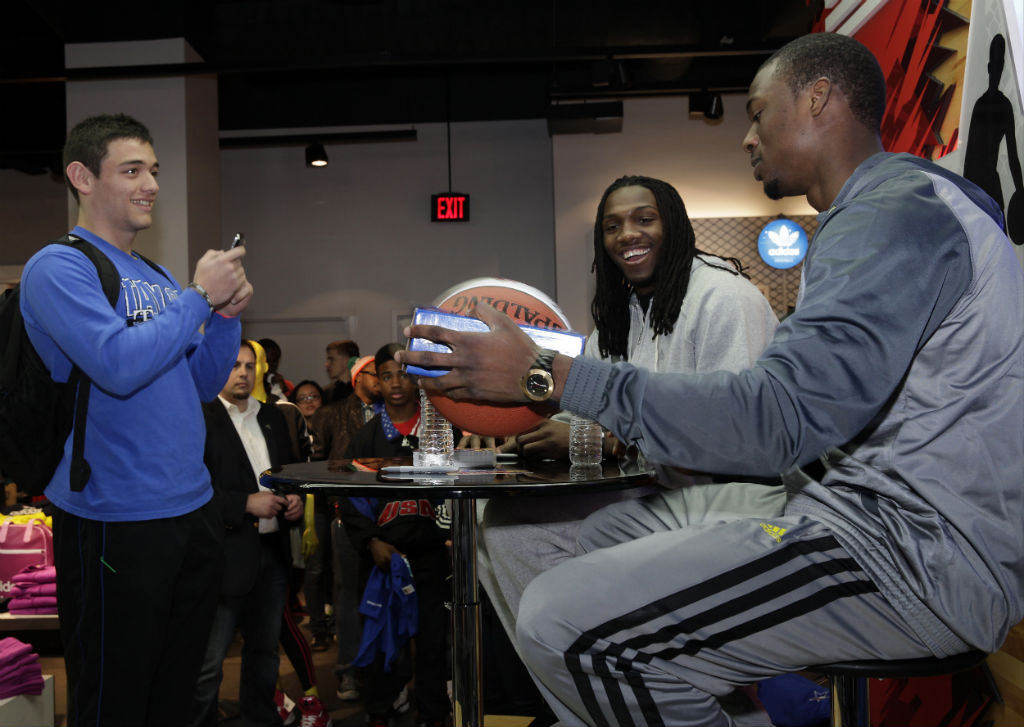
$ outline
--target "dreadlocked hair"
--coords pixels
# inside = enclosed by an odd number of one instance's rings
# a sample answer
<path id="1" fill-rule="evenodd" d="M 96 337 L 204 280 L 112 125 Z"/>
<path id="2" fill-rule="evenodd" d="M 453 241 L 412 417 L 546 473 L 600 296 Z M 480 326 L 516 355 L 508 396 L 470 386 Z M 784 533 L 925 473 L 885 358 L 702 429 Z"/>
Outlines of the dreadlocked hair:
<path id="1" fill-rule="evenodd" d="M 661 180 L 643 176 L 623 176 L 613 182 L 605 191 L 598 206 L 594 229 L 594 258 L 592 269 L 596 276 L 596 292 L 590 309 L 598 331 L 598 346 L 602 357 L 626 357 L 628 349 L 629 319 L 629 301 L 634 289 L 605 250 L 603 223 L 607 198 L 613 192 L 624 187 L 641 186 L 652 192 L 662 222 L 663 238 L 654 279 L 654 289 L 648 316 L 653 337 L 672 332 L 687 290 L 693 258 L 698 255 L 709 255 L 696 248 L 694 231 L 679 193 L 673 186 Z M 745 277 L 740 261 L 734 258 L 726 258 L 735 268 L 705 261 L 709 266 Z"/>

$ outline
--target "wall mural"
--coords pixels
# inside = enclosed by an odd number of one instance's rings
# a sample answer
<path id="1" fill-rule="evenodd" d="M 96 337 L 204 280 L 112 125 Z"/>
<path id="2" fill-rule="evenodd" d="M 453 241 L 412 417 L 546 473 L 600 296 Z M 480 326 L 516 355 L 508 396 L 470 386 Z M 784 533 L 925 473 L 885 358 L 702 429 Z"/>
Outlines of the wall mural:
<path id="1" fill-rule="evenodd" d="M 812 32 L 827 31 L 853 36 L 873 51 L 886 77 L 887 89 L 887 106 L 882 125 L 882 142 L 887 151 L 906 152 L 930 159 L 939 159 L 957 146 L 972 0 L 947 0 L 943 2 L 905 2 L 901 0 L 843 0 L 823 10 L 812 27 Z"/>
<path id="2" fill-rule="evenodd" d="M 970 114 L 968 142 L 964 151 L 963 175 L 980 186 L 1005 210 L 1008 234 L 1015 245 L 1024 245 L 1024 182 L 1015 128 L 1014 106 L 1010 100 L 999 88 L 1004 69 L 1007 50 L 1004 35 L 994 34 L 989 45 L 988 82 L 986 90 L 976 99 Z M 999 158 L 1004 145 L 1012 186 L 1004 193 L 999 171 Z"/>
<path id="3" fill-rule="evenodd" d="M 811 30 L 843 33 L 857 38 L 875 53 L 887 78 L 887 109 L 882 125 L 882 140 L 886 150 L 906 152 L 941 162 L 963 142 L 962 154 L 948 166 L 982 187 L 1003 208 L 1008 235 L 1015 246 L 1024 246 L 1024 178 L 1021 161 L 1022 93 L 1019 58 L 1014 63 L 1014 47 L 1006 42 L 1009 33 L 1021 32 L 1010 24 L 1004 4 L 999 0 L 840 0 L 821 10 Z M 1017 257 L 1024 263 L 1020 248 Z"/>

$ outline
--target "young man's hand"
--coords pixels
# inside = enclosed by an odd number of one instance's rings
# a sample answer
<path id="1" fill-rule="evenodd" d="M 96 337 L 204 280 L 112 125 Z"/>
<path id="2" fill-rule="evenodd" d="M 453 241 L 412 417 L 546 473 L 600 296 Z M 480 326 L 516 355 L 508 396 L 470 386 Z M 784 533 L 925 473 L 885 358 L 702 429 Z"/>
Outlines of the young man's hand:
<path id="1" fill-rule="evenodd" d="M 241 246 L 226 251 L 209 250 L 201 257 L 196 266 L 193 281 L 204 289 L 210 297 L 214 309 L 227 316 L 236 316 L 246 308 L 253 293 L 253 288 L 247 279 L 240 260 L 246 253 L 245 247 Z"/>
<path id="2" fill-rule="evenodd" d="M 215 309 L 221 314 L 228 317 L 236 317 L 246 308 L 251 300 L 253 293 L 253 286 L 246 279 L 243 284 L 224 305 Z"/>

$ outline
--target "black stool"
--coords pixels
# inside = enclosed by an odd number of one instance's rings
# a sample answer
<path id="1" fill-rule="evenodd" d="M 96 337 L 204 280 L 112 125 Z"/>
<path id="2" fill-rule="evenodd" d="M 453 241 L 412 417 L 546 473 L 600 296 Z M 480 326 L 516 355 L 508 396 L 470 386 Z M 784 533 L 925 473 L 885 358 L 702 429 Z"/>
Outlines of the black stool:
<path id="1" fill-rule="evenodd" d="M 867 678 L 904 678 L 937 676 L 965 671 L 984 662 L 989 653 L 976 650 L 944 658 L 927 658 L 896 660 L 873 660 L 842 662 L 808 667 L 808 671 L 825 674 L 829 677 L 831 689 L 831 723 L 833 727 L 870 727 L 870 710 Z"/>

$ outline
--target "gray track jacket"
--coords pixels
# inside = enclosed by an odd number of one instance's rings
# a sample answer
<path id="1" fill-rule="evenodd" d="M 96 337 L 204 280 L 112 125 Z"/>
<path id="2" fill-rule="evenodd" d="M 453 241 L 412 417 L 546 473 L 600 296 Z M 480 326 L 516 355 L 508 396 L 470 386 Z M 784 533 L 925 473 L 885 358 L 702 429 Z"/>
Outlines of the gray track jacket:
<path id="1" fill-rule="evenodd" d="M 826 523 L 936 655 L 952 654 L 969 646 L 995 651 L 1024 613 L 1024 277 L 1001 227 L 1001 211 L 977 187 L 951 172 L 911 155 L 881 153 L 866 160 L 847 181 L 831 208 L 822 213 L 804 265 L 804 280 L 796 312 L 784 321 L 757 364 L 738 374 L 654 374 L 632 366 L 576 358 L 560 402 L 563 408 L 597 419 L 623 440 L 637 443 L 650 460 L 705 470 L 755 474 L 786 473 L 789 514 L 804 514 Z M 827 465 L 820 482 L 800 470 L 818 459 Z"/>

